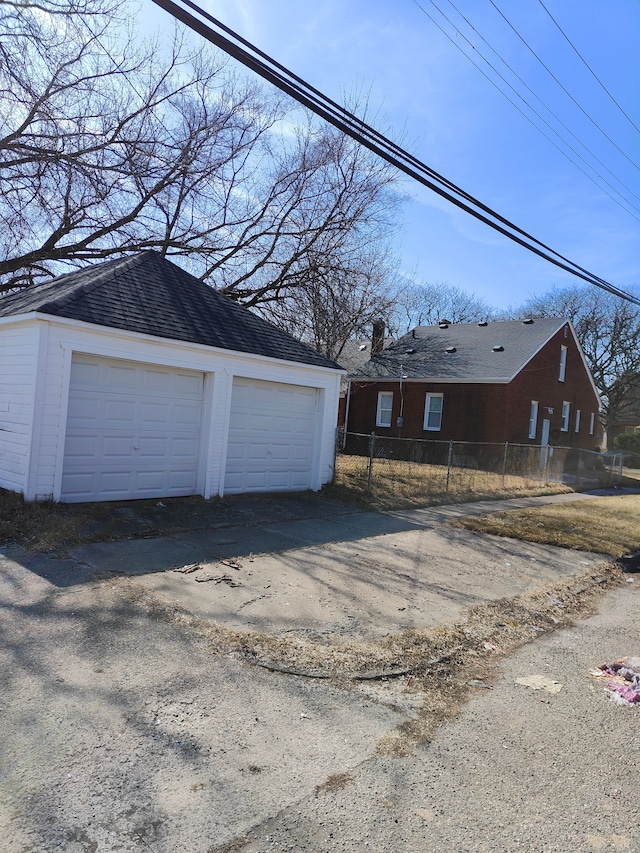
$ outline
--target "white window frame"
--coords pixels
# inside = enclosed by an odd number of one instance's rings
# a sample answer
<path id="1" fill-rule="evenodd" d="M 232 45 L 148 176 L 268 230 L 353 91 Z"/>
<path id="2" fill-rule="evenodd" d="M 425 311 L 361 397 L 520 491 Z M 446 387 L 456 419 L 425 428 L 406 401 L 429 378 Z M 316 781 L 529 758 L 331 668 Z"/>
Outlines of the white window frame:
<path id="1" fill-rule="evenodd" d="M 528 435 L 529 439 L 535 439 L 537 432 L 538 408 L 539 406 L 538 401 L 532 400 L 531 403 L 529 423 L 529 431 Z"/>
<path id="2" fill-rule="evenodd" d="M 592 412 L 590 416 L 590 421 L 589 434 L 592 435 L 594 434 L 595 424 L 595 413 Z"/>
<path id="3" fill-rule="evenodd" d="M 571 405 L 569 401 L 563 401 L 562 406 L 562 419 L 561 432 L 569 432 L 570 413 L 570 409 Z"/>
<path id="4" fill-rule="evenodd" d="M 567 346 L 561 345 L 560 359 L 559 374 L 559 381 L 564 383 L 566 374 L 566 369 L 567 353 L 568 349 Z"/>
<path id="5" fill-rule="evenodd" d="M 575 433 L 579 433 L 580 431 L 581 415 L 581 410 L 577 408 L 575 416 Z"/>
<path id="6" fill-rule="evenodd" d="M 376 416 L 376 427 L 391 427 L 392 423 L 393 392 L 385 391 L 378 392 Z"/>
<path id="7" fill-rule="evenodd" d="M 424 423 L 423 426 L 424 430 L 429 431 L 440 431 L 442 423 L 443 405 L 444 395 L 441 393 L 427 393 L 425 403 Z M 437 426 L 429 424 L 430 415 L 439 415 L 438 424 Z M 439 411 L 432 411 L 432 403 L 437 400 L 440 400 L 440 407 Z"/>

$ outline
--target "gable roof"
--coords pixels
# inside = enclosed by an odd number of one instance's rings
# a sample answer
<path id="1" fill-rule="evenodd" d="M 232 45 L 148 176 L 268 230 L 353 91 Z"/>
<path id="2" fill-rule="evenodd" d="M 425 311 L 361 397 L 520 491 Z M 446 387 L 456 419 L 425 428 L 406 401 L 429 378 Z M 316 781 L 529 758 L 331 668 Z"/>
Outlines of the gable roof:
<path id="1" fill-rule="evenodd" d="M 431 382 L 489 382 L 505 383 L 511 381 L 530 360 L 568 321 L 557 318 L 543 318 L 528 322 L 516 321 L 494 322 L 486 324 L 444 324 L 418 327 L 378 354 L 352 375 L 355 380 L 398 379 L 402 368 L 403 378 L 410 380 L 427 380 Z M 503 347 L 499 352 L 493 347 Z"/>
<path id="2" fill-rule="evenodd" d="M 341 369 L 337 364 L 220 293 L 154 251 L 146 252 L 92 266 L 56 278 L 48 282 L 0 298 L 0 318 L 34 312 L 66 318 L 122 330 L 328 368 Z"/>

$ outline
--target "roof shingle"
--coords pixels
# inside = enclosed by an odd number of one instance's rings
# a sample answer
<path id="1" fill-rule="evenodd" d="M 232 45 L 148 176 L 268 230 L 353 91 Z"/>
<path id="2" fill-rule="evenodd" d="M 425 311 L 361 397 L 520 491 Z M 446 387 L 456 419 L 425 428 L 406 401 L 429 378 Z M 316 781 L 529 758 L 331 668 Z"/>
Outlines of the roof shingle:
<path id="1" fill-rule="evenodd" d="M 56 278 L 43 284 L 0 298 L 0 317 L 35 312 L 77 320 L 97 325 L 171 339 L 328 368 L 341 369 L 337 364 L 215 290 L 154 251 L 146 252 L 92 266 Z"/>
<path id="2" fill-rule="evenodd" d="M 418 327 L 381 352 L 352 374 L 353 379 L 374 379 L 397 378 L 402 367 L 403 377 L 409 379 L 426 379 L 439 382 L 509 382 L 533 356 L 568 321 L 556 318 L 543 318 L 528 322 L 516 321 L 494 322 L 486 324 L 446 324 Z"/>

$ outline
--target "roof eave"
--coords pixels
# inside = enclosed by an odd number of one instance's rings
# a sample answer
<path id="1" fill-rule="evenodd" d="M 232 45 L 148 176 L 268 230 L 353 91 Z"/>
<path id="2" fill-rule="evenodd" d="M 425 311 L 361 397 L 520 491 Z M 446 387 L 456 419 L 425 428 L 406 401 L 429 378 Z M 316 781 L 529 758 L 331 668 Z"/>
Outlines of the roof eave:
<path id="1" fill-rule="evenodd" d="M 38 312 L 31 312 L 30 314 L 14 315 L 0 320 L 40 320 L 53 321 L 65 327 L 87 329 L 98 328 L 109 334 L 133 340 L 141 340 L 151 343 L 161 342 L 165 345 L 176 347 L 181 345 L 201 351 L 211 352 L 222 355 L 231 355 L 255 359 L 268 363 L 308 369 L 336 375 L 346 375 L 346 371 L 342 368 L 317 365 L 311 363 L 267 356 L 256 353 L 219 347 L 173 338 L 121 329 L 116 327 L 90 323 L 86 321 Z"/>

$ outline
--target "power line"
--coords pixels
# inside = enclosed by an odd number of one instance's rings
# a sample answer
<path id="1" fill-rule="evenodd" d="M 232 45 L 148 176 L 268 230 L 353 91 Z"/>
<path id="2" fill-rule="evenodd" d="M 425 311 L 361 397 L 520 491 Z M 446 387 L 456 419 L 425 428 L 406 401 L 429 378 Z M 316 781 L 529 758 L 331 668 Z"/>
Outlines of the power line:
<path id="1" fill-rule="evenodd" d="M 636 131 L 640 133 L 640 129 L 630 117 L 607 88 L 590 66 L 545 5 L 542 0 L 538 0 L 544 10 L 579 58 L 611 100 Z"/>
<path id="2" fill-rule="evenodd" d="M 618 288 L 570 260 L 535 238 L 457 186 L 309 84 L 205 11 L 191 0 L 182 0 L 182 6 L 172 0 L 152 0 L 156 4 L 222 50 L 387 162 L 503 235 L 556 266 L 585 281 L 640 306 L 640 299 Z M 196 18 L 188 9 L 200 16 Z M 214 30 L 206 21 L 214 25 Z"/>
<path id="3" fill-rule="evenodd" d="M 570 99 L 583 114 L 593 125 L 618 151 L 630 164 L 640 171 L 640 167 L 626 153 L 598 124 L 570 93 L 557 77 L 538 55 L 500 9 L 493 0 L 488 0 L 507 24 L 552 78 L 560 87 Z"/>
<path id="4" fill-rule="evenodd" d="M 474 60 L 463 48 L 433 17 L 417 0 L 412 0 L 416 6 L 511 105 L 552 145 L 589 180 L 627 213 L 640 222 L 640 218 L 631 211 L 640 214 L 640 208 L 627 198 L 592 166 L 514 87 L 504 76 L 478 49 L 470 40 L 438 6 L 435 0 L 428 0 L 439 13 L 481 58 L 527 108 L 584 163 L 587 168 L 595 172 L 596 176 L 626 203 L 623 204 L 609 192 L 576 162 L 552 139 L 509 96 Z M 640 202 L 640 198 L 597 157 L 538 96 L 477 30 L 452 2 L 448 0 L 450 4 L 489 48 L 542 105 L 593 158 L 599 164 L 631 195 Z"/>

